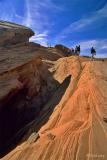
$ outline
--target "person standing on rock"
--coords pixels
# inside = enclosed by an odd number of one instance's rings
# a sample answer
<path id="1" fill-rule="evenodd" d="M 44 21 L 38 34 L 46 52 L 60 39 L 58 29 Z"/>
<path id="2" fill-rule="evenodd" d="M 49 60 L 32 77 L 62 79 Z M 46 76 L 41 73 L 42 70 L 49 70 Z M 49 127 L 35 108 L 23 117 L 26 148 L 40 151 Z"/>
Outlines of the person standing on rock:
<path id="1" fill-rule="evenodd" d="M 81 45 L 77 46 L 76 46 L 75 50 L 75 54 L 79 56 L 80 54 L 80 49 L 81 51 L 80 46 Z"/>
<path id="2" fill-rule="evenodd" d="M 71 48 L 71 51 L 74 55 L 74 48 Z"/>
<path id="3" fill-rule="evenodd" d="M 79 44 L 78 48 L 78 52 L 77 50 L 78 57 L 80 54 L 80 50 L 81 52 L 80 46 Z"/>
<path id="4" fill-rule="evenodd" d="M 92 54 L 91 58 L 92 62 L 94 59 L 95 54 L 96 56 L 96 51 L 93 46 L 91 49 L 91 56 Z"/>

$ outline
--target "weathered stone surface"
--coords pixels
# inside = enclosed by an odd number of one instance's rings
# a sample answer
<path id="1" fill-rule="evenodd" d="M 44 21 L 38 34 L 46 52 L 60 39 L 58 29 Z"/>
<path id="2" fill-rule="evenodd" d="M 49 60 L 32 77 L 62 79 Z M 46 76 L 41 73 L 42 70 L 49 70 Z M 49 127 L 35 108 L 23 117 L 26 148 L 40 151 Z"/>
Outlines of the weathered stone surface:
<path id="1" fill-rule="evenodd" d="M 33 43 L 26 42 L 18 44 L 0 48 L 0 114 L 0 158 L 4 160 L 73 160 L 100 159 L 107 160 L 107 135 L 106 137 L 107 129 L 107 87 L 107 59 L 101 60 L 90 61 L 90 58 L 86 58 L 73 56 L 69 57 L 64 57 L 65 53 L 56 48 L 46 48 Z"/>
<path id="2" fill-rule="evenodd" d="M 67 89 L 63 92 L 62 96 L 58 102 L 57 99 L 60 95 L 64 87 L 63 85 L 56 91 L 54 95 L 45 106 L 40 115 L 39 119 L 34 121 L 34 123 L 29 127 L 33 129 L 37 129 L 38 125 L 42 124 L 38 131 L 40 137 L 35 143 L 31 144 L 22 143 L 20 146 L 18 146 L 11 152 L 2 159 L 5 160 L 9 159 L 12 160 L 18 159 L 21 160 L 25 159 L 36 160 L 46 160 L 48 159 L 53 160 L 57 159 L 58 160 L 84 160 L 88 159 L 92 160 L 94 156 L 96 160 L 97 159 L 102 159 L 107 160 L 107 139 L 106 135 L 107 129 L 106 119 L 107 111 L 107 70 L 106 68 L 107 64 L 107 60 L 103 61 L 90 61 L 88 58 L 70 57 L 67 58 L 63 58 L 57 61 L 50 70 L 54 73 L 54 78 L 61 83 L 68 75 L 72 75 L 72 78 Z M 52 109 L 52 104 L 54 109 L 49 117 L 49 110 Z M 46 116 L 48 120 L 45 124 L 43 122 Z M 57 104 L 54 104 L 56 100 Z M 55 137 L 54 139 L 53 134 Z"/>
<path id="3" fill-rule="evenodd" d="M 3 33 L 0 38 L 0 154 L 9 148 L 13 144 L 17 143 L 21 136 L 24 134 L 28 127 L 27 125 L 36 117 L 38 116 L 43 107 L 47 102 L 49 98 L 53 95 L 54 92 L 60 84 L 53 78 L 53 74 L 48 70 L 48 65 L 41 59 L 48 60 L 56 60 L 63 56 L 56 51 L 57 50 L 51 49 L 51 50 L 38 44 L 32 42 L 28 42 L 29 37 L 33 35 L 33 32 L 29 28 L 18 25 L 12 23 L 0 21 L 0 29 Z M 15 36 L 18 31 L 19 37 Z M 25 39 L 21 38 L 24 37 Z"/>
<path id="4" fill-rule="evenodd" d="M 30 29 L 26 27 L 16 24 L 4 21 L 0 21 L 0 46 L 6 46 L 15 44 L 24 42 L 28 42 L 30 37 L 34 35 L 34 32 Z"/>
<path id="5" fill-rule="evenodd" d="M 36 142 L 36 141 L 39 137 L 39 134 L 35 132 L 33 132 L 28 139 L 27 142 L 28 143 L 30 144 Z"/>
<path id="6" fill-rule="evenodd" d="M 60 44 L 56 44 L 58 45 L 55 45 L 55 48 L 62 52 L 64 55 L 65 56 L 71 56 L 75 54 L 73 53 L 72 50 L 65 46 Z"/>

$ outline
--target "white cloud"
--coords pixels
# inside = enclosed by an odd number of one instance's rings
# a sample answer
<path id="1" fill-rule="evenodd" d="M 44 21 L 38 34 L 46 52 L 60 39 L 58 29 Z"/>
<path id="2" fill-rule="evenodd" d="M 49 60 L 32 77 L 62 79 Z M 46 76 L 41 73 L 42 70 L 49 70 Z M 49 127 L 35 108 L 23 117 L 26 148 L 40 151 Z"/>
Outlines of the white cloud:
<path id="1" fill-rule="evenodd" d="M 24 25 L 30 27 L 32 23 L 31 18 L 31 14 L 29 4 L 29 0 L 26 0 L 26 17 L 23 22 Z"/>
<path id="2" fill-rule="evenodd" d="M 98 41 L 94 40 L 90 40 L 86 41 L 83 41 L 77 44 L 77 45 L 80 44 L 81 48 L 83 51 L 88 49 L 92 47 L 92 46 L 97 47 L 97 45 Z"/>
<path id="3" fill-rule="evenodd" d="M 107 49 L 107 42 L 106 44 L 102 46 L 102 49 Z"/>
<path id="4" fill-rule="evenodd" d="M 30 39 L 33 41 L 38 42 L 42 44 L 46 43 L 48 42 L 48 38 L 47 38 L 51 27 L 52 25 L 52 20 L 51 20 L 49 15 L 48 16 L 46 11 L 48 10 L 48 14 L 51 12 L 60 11 L 62 8 L 55 5 L 52 1 L 53 0 L 43 0 L 45 1 L 32 0 L 32 3 L 31 0 L 26 0 L 26 10 L 25 17 L 23 23 L 25 25 L 33 29 L 35 33 L 35 36 Z"/>
<path id="5" fill-rule="evenodd" d="M 14 13 L 15 15 L 15 10 L 12 3 L 9 1 L 7 5 L 7 1 L 4 1 L 0 3 L 0 19 L 6 21 L 12 21 L 13 19 Z M 10 9 L 11 7 L 11 11 Z"/>
<path id="6" fill-rule="evenodd" d="M 93 46 L 99 50 L 101 50 L 107 48 L 107 39 L 99 39 L 95 40 L 89 40 L 85 41 L 81 41 L 76 45 L 80 44 L 82 49 L 85 50 L 86 50 Z"/>
<path id="7" fill-rule="evenodd" d="M 44 33 L 38 34 L 30 38 L 30 41 L 33 41 L 39 43 L 44 46 L 47 46 L 47 40 L 48 42 L 47 36 L 48 38 L 48 33 L 46 32 L 42 32 Z"/>
<path id="8" fill-rule="evenodd" d="M 62 39 L 68 36 L 68 35 L 74 33 L 72 32 L 77 32 L 83 30 L 83 29 L 87 29 L 87 27 L 91 25 L 92 27 L 92 24 L 94 28 L 95 23 L 102 19 L 103 18 L 107 18 L 107 3 L 103 8 L 92 13 L 87 16 L 83 17 L 80 19 L 72 23 L 68 26 L 59 34 L 57 38 L 60 39 Z"/>
<path id="9" fill-rule="evenodd" d="M 107 58 L 107 53 L 101 53 L 96 56 L 99 58 Z"/>

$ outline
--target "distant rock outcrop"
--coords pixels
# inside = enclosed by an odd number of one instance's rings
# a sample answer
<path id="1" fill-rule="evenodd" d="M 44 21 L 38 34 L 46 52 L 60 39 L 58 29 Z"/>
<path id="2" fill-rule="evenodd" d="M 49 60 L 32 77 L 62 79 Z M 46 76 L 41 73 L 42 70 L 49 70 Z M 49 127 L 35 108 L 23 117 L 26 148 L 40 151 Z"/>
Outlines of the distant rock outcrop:
<path id="1" fill-rule="evenodd" d="M 74 54 L 71 49 L 70 49 L 63 45 L 59 44 L 55 45 L 55 48 L 61 51 L 61 53 L 62 51 L 64 55 L 65 53 L 65 56 L 70 56 L 74 55 Z"/>

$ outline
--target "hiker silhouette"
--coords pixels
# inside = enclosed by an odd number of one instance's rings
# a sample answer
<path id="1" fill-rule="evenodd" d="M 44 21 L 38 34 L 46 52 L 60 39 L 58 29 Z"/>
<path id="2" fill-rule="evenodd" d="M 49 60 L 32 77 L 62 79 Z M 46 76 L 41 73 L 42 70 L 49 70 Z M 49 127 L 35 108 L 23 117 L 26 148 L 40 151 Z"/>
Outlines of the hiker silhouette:
<path id="1" fill-rule="evenodd" d="M 91 55 L 91 60 L 94 60 L 94 56 L 96 55 L 96 51 L 94 47 L 91 48 L 91 53 L 92 57 Z"/>
<path id="2" fill-rule="evenodd" d="M 80 54 L 80 49 L 81 51 L 80 46 L 81 45 L 77 46 L 76 46 L 75 50 L 75 54 L 79 56 Z"/>

